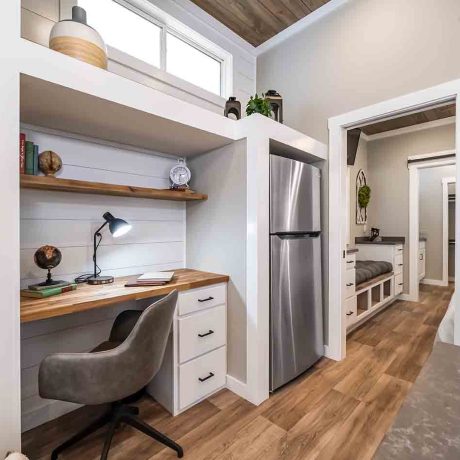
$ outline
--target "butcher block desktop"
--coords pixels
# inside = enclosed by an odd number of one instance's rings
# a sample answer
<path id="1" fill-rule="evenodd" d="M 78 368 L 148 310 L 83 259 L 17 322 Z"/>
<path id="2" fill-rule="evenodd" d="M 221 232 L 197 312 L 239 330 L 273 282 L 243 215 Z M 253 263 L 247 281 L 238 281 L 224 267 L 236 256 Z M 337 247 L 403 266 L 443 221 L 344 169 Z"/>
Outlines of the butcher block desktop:
<path id="1" fill-rule="evenodd" d="M 115 303 L 132 300 L 136 300 L 165 295 L 175 289 L 182 291 L 228 282 L 229 276 L 189 269 L 180 269 L 175 271 L 174 279 L 169 283 L 162 286 L 147 286 L 125 287 L 126 283 L 134 283 L 139 275 L 115 278 L 114 284 L 93 286 L 85 284 L 79 285 L 77 290 L 49 298 L 39 299 L 21 298 L 21 322 L 27 322 L 61 316 L 87 310 L 109 306 Z"/>

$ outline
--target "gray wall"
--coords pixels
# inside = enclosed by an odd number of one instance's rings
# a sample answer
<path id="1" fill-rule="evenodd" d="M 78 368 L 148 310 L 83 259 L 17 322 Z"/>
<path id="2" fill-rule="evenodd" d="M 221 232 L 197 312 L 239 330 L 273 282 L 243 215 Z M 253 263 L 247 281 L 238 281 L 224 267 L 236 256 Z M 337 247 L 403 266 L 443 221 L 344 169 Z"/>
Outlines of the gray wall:
<path id="1" fill-rule="evenodd" d="M 404 236 L 408 241 L 409 233 L 409 173 L 407 165 L 407 158 L 412 155 L 423 154 L 452 149 L 455 147 L 455 123 L 444 126 L 438 127 L 368 142 L 368 158 L 369 182 L 372 192 L 371 203 L 369 209 L 368 225 L 381 229 L 381 236 Z M 404 257 L 405 270 L 404 274 L 407 281 L 409 276 L 408 269 L 409 263 L 407 250 L 405 250 Z M 408 283 L 405 283 L 405 293 L 408 288 Z"/>
<path id="2" fill-rule="evenodd" d="M 420 190 L 419 194 L 420 202 L 420 214 L 419 218 L 420 226 L 420 232 L 427 237 L 426 248 L 426 279 L 438 280 L 442 280 L 443 270 L 443 236 L 442 232 L 443 214 L 442 189 L 442 178 L 456 176 L 456 166 L 447 166 L 420 170 Z"/>
<path id="3" fill-rule="evenodd" d="M 352 246 L 355 242 L 355 237 L 364 236 L 365 232 L 365 229 L 370 227 L 363 224 L 356 224 L 356 178 L 360 170 L 362 169 L 368 178 L 368 158 L 367 141 L 361 138 L 358 147 L 354 165 L 349 167 L 350 179 L 350 237 L 349 241 Z"/>
<path id="4" fill-rule="evenodd" d="M 328 141 L 327 122 L 328 118 L 348 111 L 460 77 L 460 22 L 460 0 L 351 0 L 350 2 L 260 56 L 257 61 L 257 87 L 259 92 L 272 88 L 278 90 L 284 98 L 284 113 L 285 123 L 324 142 Z"/>

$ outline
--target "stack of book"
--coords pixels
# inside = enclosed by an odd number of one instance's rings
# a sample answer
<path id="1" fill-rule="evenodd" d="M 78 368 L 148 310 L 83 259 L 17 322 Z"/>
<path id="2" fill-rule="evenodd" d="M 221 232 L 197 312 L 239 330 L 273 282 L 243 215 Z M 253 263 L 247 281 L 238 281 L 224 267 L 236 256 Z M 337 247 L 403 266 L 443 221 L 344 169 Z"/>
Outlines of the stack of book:
<path id="1" fill-rule="evenodd" d="M 21 296 L 25 297 L 36 298 L 45 298 L 61 294 L 65 292 L 73 291 L 77 288 L 77 284 L 72 282 L 60 281 L 61 282 L 51 285 L 42 285 L 44 286 L 36 285 L 30 285 L 28 289 L 21 290 Z"/>
<path id="2" fill-rule="evenodd" d="M 26 141 L 26 136 L 24 133 L 20 133 L 19 165 L 20 170 L 20 174 L 37 175 L 39 171 L 38 164 L 39 146 L 30 141 Z"/>
<path id="3" fill-rule="evenodd" d="M 135 286 L 161 286 L 166 284 L 171 281 L 174 275 L 174 272 L 150 272 L 142 275 L 138 277 L 134 283 L 128 285 Z"/>

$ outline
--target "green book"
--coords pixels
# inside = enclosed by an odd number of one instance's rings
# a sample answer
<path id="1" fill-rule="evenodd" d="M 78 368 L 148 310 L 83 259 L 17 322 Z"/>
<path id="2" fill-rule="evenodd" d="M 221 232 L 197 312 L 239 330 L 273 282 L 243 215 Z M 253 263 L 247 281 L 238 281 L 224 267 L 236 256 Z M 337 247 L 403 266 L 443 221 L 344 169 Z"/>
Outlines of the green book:
<path id="1" fill-rule="evenodd" d="M 42 285 L 42 286 L 38 284 L 33 285 L 29 285 L 28 288 L 29 290 L 38 291 L 46 290 L 48 289 L 61 287 L 65 287 L 70 285 L 74 283 L 66 281 L 65 281 L 60 281 L 50 286 L 46 285 Z"/>
<path id="2" fill-rule="evenodd" d="M 39 170 L 38 165 L 39 146 L 34 144 L 34 148 L 33 163 L 33 173 L 34 175 L 38 175 Z"/>
<path id="3" fill-rule="evenodd" d="M 21 290 L 21 297 L 40 298 L 45 298 L 57 295 L 77 289 L 77 284 L 73 283 L 68 286 L 62 287 L 54 287 L 38 291 L 34 290 L 27 289 Z"/>
<path id="4" fill-rule="evenodd" d="M 34 143 L 30 141 L 26 141 L 25 144 L 25 174 L 32 175 L 34 174 Z"/>

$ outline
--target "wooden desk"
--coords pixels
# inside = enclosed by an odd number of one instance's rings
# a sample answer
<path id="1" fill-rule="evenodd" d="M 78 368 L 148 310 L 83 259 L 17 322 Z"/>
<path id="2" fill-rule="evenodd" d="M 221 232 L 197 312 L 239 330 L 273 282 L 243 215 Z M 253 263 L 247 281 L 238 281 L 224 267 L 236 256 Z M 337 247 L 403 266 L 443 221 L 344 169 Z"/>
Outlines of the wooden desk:
<path id="1" fill-rule="evenodd" d="M 21 298 L 21 322 L 27 322 L 55 317 L 78 312 L 112 305 L 119 302 L 135 300 L 164 295 L 175 289 L 183 291 L 215 284 L 228 282 L 229 276 L 188 269 L 175 270 L 175 275 L 173 281 L 163 286 L 133 287 L 128 288 L 124 286 L 127 282 L 134 282 L 138 275 L 116 278 L 113 284 L 94 286 L 83 284 L 79 285 L 77 290 L 49 298 L 41 299 Z"/>

